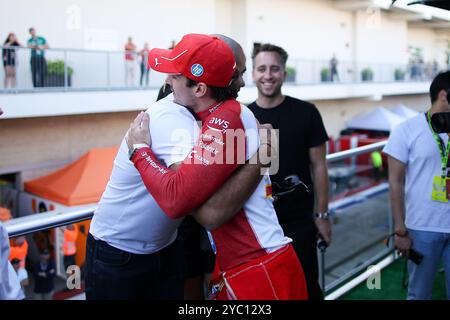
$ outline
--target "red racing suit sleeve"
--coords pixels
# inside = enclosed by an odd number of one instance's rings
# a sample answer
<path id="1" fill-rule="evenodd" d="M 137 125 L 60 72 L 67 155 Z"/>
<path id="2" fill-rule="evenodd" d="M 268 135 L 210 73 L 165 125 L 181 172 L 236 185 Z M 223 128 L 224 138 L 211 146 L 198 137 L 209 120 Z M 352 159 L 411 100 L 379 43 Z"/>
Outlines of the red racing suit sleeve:
<path id="1" fill-rule="evenodd" d="M 229 100 L 205 120 L 198 140 L 177 171 L 170 170 L 161 164 L 150 148 L 141 148 L 133 156 L 131 160 L 139 172 L 146 187 L 160 207 L 169 217 L 174 219 L 182 217 L 188 214 L 207 200 L 231 174 L 238 166 L 245 163 L 245 132 L 240 116 L 240 104 L 234 100 Z"/>

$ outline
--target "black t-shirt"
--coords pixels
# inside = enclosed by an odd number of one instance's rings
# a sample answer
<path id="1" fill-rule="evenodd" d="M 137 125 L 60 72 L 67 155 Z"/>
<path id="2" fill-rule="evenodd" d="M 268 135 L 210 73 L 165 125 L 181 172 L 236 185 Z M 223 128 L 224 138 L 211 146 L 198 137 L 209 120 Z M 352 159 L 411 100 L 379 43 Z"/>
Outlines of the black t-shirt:
<path id="1" fill-rule="evenodd" d="M 280 105 L 270 109 L 264 109 L 260 107 L 254 102 L 248 106 L 252 111 L 260 123 L 270 123 L 275 129 L 279 129 L 279 169 L 277 174 L 271 176 L 274 194 L 280 191 L 279 187 L 286 176 L 294 174 L 298 176 L 302 182 L 306 184 L 309 189 L 309 194 L 303 186 L 298 187 L 294 192 L 280 196 L 275 204 L 275 209 L 277 213 L 280 223 L 287 223 L 293 221 L 305 221 L 313 219 L 312 215 L 314 203 L 313 185 L 311 175 L 309 152 L 309 148 L 321 145 L 329 139 L 320 114 L 314 104 L 287 96 Z"/>

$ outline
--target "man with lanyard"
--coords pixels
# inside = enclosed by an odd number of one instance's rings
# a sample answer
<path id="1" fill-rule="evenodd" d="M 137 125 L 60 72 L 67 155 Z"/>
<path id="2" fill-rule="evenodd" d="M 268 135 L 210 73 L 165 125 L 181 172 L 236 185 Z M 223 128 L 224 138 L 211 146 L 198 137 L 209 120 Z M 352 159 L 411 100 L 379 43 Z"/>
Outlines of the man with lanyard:
<path id="1" fill-rule="evenodd" d="M 45 58 L 45 53 L 44 49 L 48 49 L 49 47 L 45 38 L 41 36 L 37 36 L 34 28 L 30 28 L 29 31 L 31 37 L 28 41 L 28 48 L 31 48 L 31 61 L 32 81 L 34 87 L 44 87 L 44 83 L 47 72 L 47 64 Z"/>
<path id="2" fill-rule="evenodd" d="M 228 82 L 227 75 L 208 67 L 214 56 L 210 55 L 197 60 L 191 59 L 182 41 L 173 50 L 153 49 L 150 53 L 151 69 L 169 74 L 167 80 L 174 93 L 175 101 L 190 108 L 203 122 L 201 132 L 196 144 L 184 161 L 175 168 L 169 168 L 160 162 L 153 152 L 148 125 L 148 114 L 139 115 L 131 125 L 128 135 L 128 145 L 132 153 L 130 158 L 139 172 L 145 185 L 160 206 L 168 216 L 174 219 L 184 216 L 208 199 L 241 164 L 248 160 L 261 146 L 257 138 L 257 122 L 250 110 L 236 101 L 237 93 L 229 92 L 229 88 L 219 88 Z M 236 207 L 236 214 L 230 220 L 219 227 L 211 228 L 211 233 L 216 246 L 216 272 L 212 282 L 217 299 L 307 299 L 307 293 L 303 270 L 292 246 L 291 239 L 285 236 L 273 208 L 270 190 L 271 182 L 267 173 L 243 206 Z M 245 57 L 241 49 L 240 60 L 245 61 Z M 137 149 L 133 144 L 141 144 Z M 143 147 L 146 142 L 149 146 Z"/>
<path id="3" fill-rule="evenodd" d="M 430 88 L 431 108 L 424 114 L 422 113 L 398 125 L 391 134 L 387 144 L 383 150 L 388 156 L 390 195 L 391 207 L 394 220 L 395 232 L 394 236 L 395 246 L 404 256 L 424 256 L 421 262 L 414 259 L 408 260 L 409 281 L 407 299 L 431 299 L 434 280 L 440 258 L 444 259 L 447 296 L 450 300 L 450 208 L 449 197 L 450 189 L 449 154 L 450 146 L 448 134 L 437 134 L 433 129 L 431 118 L 435 113 L 450 112 L 450 71 L 438 75 L 432 82 Z"/>

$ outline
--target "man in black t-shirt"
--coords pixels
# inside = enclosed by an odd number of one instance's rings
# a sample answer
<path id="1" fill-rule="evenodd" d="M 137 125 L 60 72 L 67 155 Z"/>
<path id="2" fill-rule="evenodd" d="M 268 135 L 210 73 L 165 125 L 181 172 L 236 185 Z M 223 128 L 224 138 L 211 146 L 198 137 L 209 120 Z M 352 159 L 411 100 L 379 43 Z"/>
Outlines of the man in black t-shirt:
<path id="1" fill-rule="evenodd" d="M 255 48 L 252 56 L 253 62 L 253 78 L 258 90 L 258 99 L 248 106 L 253 112 L 260 123 L 270 123 L 275 129 L 279 129 L 279 171 L 271 177 L 273 185 L 274 203 L 279 221 L 286 235 L 293 239 L 293 244 L 304 270 L 308 288 L 308 295 L 311 300 L 323 299 L 323 295 L 318 282 L 318 265 L 316 244 L 318 235 L 329 245 L 331 241 L 331 227 L 328 217 L 328 178 L 326 158 L 326 143 L 328 137 L 319 112 L 313 104 L 281 94 L 281 88 L 286 77 L 286 63 L 288 55 L 285 50 L 280 47 L 269 44 L 264 44 Z"/>

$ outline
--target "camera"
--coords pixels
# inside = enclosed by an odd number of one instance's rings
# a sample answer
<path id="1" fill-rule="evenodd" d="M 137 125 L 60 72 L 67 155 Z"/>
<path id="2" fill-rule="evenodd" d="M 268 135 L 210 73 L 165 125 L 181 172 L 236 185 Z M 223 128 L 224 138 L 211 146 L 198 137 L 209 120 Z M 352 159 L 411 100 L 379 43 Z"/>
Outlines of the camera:
<path id="1" fill-rule="evenodd" d="M 318 249 L 323 253 L 324 252 L 325 252 L 328 246 L 328 245 L 325 240 L 322 239 L 321 238 L 317 244 Z"/>
<path id="2" fill-rule="evenodd" d="M 434 113 L 431 118 L 431 125 L 433 129 L 436 133 L 450 133 L 450 112 L 441 112 L 437 113 Z M 449 97 L 450 95 L 448 95 L 448 99 Z"/>
<path id="3" fill-rule="evenodd" d="M 422 262 L 423 258 L 423 255 L 415 250 L 411 248 L 409 251 L 408 259 L 409 259 L 414 263 L 418 265 Z"/>
<path id="4" fill-rule="evenodd" d="M 318 231 L 317 236 L 318 241 L 317 243 L 317 247 L 320 251 L 320 252 L 324 253 L 328 247 L 328 245 L 327 243 L 321 234 Z"/>

